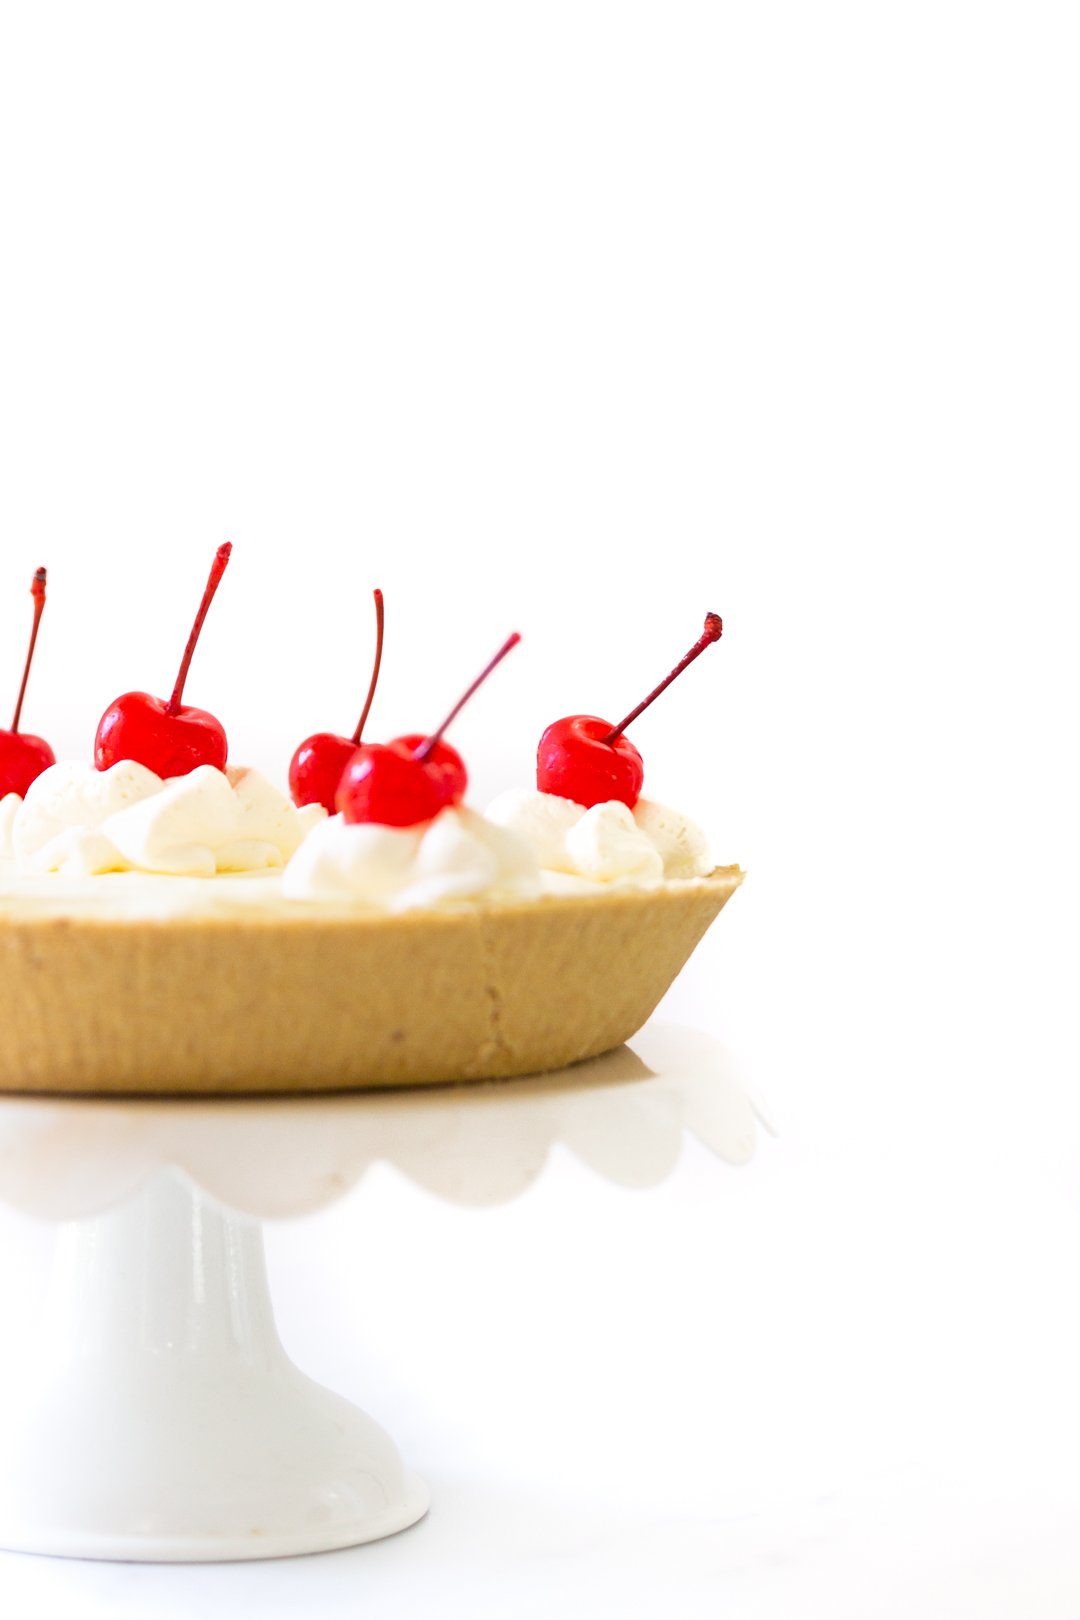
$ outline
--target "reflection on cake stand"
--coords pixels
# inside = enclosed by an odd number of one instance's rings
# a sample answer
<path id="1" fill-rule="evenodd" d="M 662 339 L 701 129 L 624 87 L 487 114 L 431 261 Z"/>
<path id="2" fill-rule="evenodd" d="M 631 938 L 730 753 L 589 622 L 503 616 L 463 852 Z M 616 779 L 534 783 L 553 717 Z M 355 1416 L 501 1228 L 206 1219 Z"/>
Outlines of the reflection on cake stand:
<path id="1" fill-rule="evenodd" d="M 674 1168 L 687 1130 L 731 1164 L 749 1160 L 756 1140 L 754 1110 L 724 1050 L 703 1034 L 655 1023 L 618 1051 L 561 1073 L 514 1081 L 288 1100 L 176 1101 L 0 1099 L 0 1197 L 33 1215 L 62 1220 L 35 1386 L 0 1408 L 0 1546 L 55 1555 L 138 1560 L 220 1560 L 281 1556 L 358 1544 L 403 1530 L 427 1511 L 428 1489 L 406 1470 L 390 1437 L 362 1411 L 308 1379 L 288 1359 L 275 1332 L 259 1220 L 316 1210 L 338 1198 L 380 1160 L 453 1202 L 482 1206 L 512 1199 L 536 1178 L 557 1141 L 604 1178 L 629 1188 L 656 1185 Z"/>

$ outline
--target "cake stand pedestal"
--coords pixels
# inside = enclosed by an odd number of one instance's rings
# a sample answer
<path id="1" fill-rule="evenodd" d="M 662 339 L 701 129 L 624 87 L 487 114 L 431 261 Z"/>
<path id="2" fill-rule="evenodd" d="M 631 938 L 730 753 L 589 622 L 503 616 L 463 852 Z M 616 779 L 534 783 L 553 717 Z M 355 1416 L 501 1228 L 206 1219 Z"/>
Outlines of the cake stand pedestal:
<path id="1" fill-rule="evenodd" d="M 376 1539 L 413 1524 L 428 1508 L 427 1488 L 406 1473 L 392 1441 L 371 1418 L 304 1376 L 287 1358 L 274 1327 L 259 1222 L 216 1205 L 182 1172 L 157 1171 L 142 1191 L 114 1211 L 67 1224 L 60 1235 L 47 1315 L 48 1325 L 39 1385 L 5 1421 L 0 1450 L 0 1541 L 10 1548 L 71 1556 L 149 1560 L 237 1559 L 324 1550 Z"/>
<path id="2" fill-rule="evenodd" d="M 422 1184 L 462 1204 L 488 1204 L 512 1198 L 538 1176 L 553 1144 L 562 1141 L 596 1171 L 625 1186 L 654 1185 L 674 1167 L 687 1129 L 730 1163 L 748 1160 L 755 1144 L 754 1112 L 725 1052 L 706 1036 L 652 1024 L 629 1047 L 560 1074 L 500 1083 L 282 1101 L 0 1100 L 0 1196 L 34 1214 L 63 1220 L 34 1375 L 15 1400 L 0 1402 L 0 1547 L 63 1556 L 145 1561 L 249 1559 L 321 1551 L 374 1540 L 413 1525 L 428 1509 L 428 1490 L 404 1465 L 390 1437 L 367 1414 L 304 1376 L 286 1356 L 275 1329 L 258 1218 L 318 1209 L 343 1193 L 376 1161 L 390 1161 Z"/>

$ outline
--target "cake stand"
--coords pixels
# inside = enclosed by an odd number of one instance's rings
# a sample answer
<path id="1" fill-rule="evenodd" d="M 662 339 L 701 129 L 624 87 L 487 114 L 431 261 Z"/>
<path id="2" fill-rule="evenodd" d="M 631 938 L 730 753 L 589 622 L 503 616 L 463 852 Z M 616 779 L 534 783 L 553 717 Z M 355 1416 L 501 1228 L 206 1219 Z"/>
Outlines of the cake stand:
<path id="1" fill-rule="evenodd" d="M 317 1210 L 343 1195 L 377 1160 L 393 1164 L 420 1184 L 455 1202 L 478 1206 L 510 1200 L 537 1178 L 554 1143 L 561 1142 L 597 1174 L 626 1187 L 655 1186 L 674 1167 L 687 1130 L 728 1162 L 743 1163 L 755 1150 L 755 1111 L 724 1050 L 706 1036 L 671 1025 L 651 1024 L 629 1046 L 567 1071 L 523 1080 L 282 1100 L 150 1100 L 0 1099 L 0 1197 L 29 1214 L 62 1222 L 32 1384 L 0 1402 L 0 1547 L 61 1556 L 145 1561 L 249 1559 L 329 1550 L 377 1539 L 413 1525 L 428 1509 L 428 1490 L 404 1465 L 390 1437 L 368 1415 L 306 1377 L 288 1359 L 275 1331 L 259 1222 Z"/>

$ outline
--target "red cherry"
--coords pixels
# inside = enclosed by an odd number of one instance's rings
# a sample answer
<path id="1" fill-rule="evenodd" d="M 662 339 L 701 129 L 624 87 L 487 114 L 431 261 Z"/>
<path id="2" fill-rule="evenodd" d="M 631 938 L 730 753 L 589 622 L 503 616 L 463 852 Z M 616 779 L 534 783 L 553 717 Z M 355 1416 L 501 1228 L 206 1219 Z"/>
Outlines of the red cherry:
<path id="1" fill-rule="evenodd" d="M 365 704 L 356 728 L 351 738 L 325 732 L 314 734 L 303 741 L 294 753 L 289 770 L 289 786 L 294 803 L 298 806 L 315 803 L 323 805 L 331 815 L 335 810 L 336 794 L 344 772 L 360 743 L 376 689 L 381 664 L 384 632 L 384 606 L 382 590 L 374 589 L 376 620 L 376 646 L 372 672 Z"/>
<path id="2" fill-rule="evenodd" d="M 567 798 L 587 807 L 617 799 L 632 808 L 640 795 L 644 774 L 642 756 L 626 736 L 618 736 L 612 744 L 607 741 L 612 729 L 610 723 L 596 716 L 573 715 L 554 722 L 545 729 L 540 741 L 537 758 L 537 783 L 541 791 Z"/>
<path id="3" fill-rule="evenodd" d="M 134 760 L 163 778 L 184 776 L 203 764 L 223 770 L 227 760 L 227 739 L 221 723 L 209 712 L 186 705 L 173 711 L 167 702 L 145 692 L 128 692 L 114 701 L 100 719 L 95 740 L 95 766 L 101 772 L 121 760 Z"/>
<path id="4" fill-rule="evenodd" d="M 30 786 L 43 771 L 56 763 L 55 755 L 51 747 L 44 739 L 28 733 L 0 730 L 0 798 L 12 793 L 24 798 Z"/>
<path id="5" fill-rule="evenodd" d="M 296 750 L 290 763 L 288 778 L 291 798 L 298 807 L 310 804 L 320 804 L 333 814 L 338 789 L 346 767 L 355 755 L 357 746 L 352 739 L 326 732 L 314 734 L 303 741 Z"/>
<path id="6" fill-rule="evenodd" d="M 570 799 L 586 807 L 616 799 L 632 809 L 640 796 L 644 775 L 643 761 L 637 748 L 623 736 L 625 729 L 710 645 L 721 638 L 722 622 L 718 614 L 708 613 L 702 635 L 675 668 L 616 726 L 590 715 L 569 716 L 548 726 L 541 737 L 537 757 L 537 785 L 540 791 Z"/>
<path id="7" fill-rule="evenodd" d="M 227 740 L 223 726 L 210 712 L 180 703 L 190 663 L 208 609 L 232 553 L 230 542 L 218 548 L 180 666 L 173 693 L 167 702 L 144 692 L 128 692 L 110 704 L 100 720 L 95 737 L 95 766 L 102 772 L 121 760 L 134 760 L 164 778 L 186 775 L 202 764 L 224 769 L 227 758 Z"/>
<path id="8" fill-rule="evenodd" d="M 451 802 L 445 778 L 416 759 L 412 752 L 395 745 L 363 744 L 355 750 L 341 780 L 336 803 L 348 823 L 373 823 L 405 827 L 428 821 Z"/>
<path id="9" fill-rule="evenodd" d="M 441 739 L 431 749 L 424 763 L 429 773 L 444 780 L 449 802 L 459 803 L 463 800 L 468 784 L 467 770 L 459 752 Z M 425 734 L 407 734 L 393 740 L 390 746 L 399 747 L 411 756 L 416 756 L 428 740 Z"/>
<path id="10" fill-rule="evenodd" d="M 31 783 L 46 769 L 55 763 L 55 756 L 49 744 L 42 738 L 19 731 L 21 713 L 41 617 L 45 602 L 46 568 L 36 569 L 30 590 L 34 600 L 34 613 L 29 646 L 11 728 L 8 732 L 0 728 L 0 798 L 12 792 L 24 798 Z"/>
<path id="11" fill-rule="evenodd" d="M 461 755 L 441 739 L 444 731 L 487 677 L 521 639 L 515 631 L 461 697 L 436 731 L 428 735 L 408 734 L 385 745 L 363 745 L 357 749 L 342 778 L 335 803 L 348 823 L 374 822 L 407 827 L 432 819 L 443 807 L 461 802 L 467 785 L 467 774 Z"/>

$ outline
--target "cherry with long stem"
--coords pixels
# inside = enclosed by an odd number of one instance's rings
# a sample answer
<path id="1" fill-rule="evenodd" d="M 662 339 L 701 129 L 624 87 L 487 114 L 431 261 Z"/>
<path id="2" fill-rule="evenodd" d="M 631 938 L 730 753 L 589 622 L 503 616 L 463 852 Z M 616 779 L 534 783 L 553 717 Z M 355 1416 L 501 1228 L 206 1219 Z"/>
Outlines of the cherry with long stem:
<path id="1" fill-rule="evenodd" d="M 204 765 L 224 772 L 227 763 L 228 743 L 223 725 L 213 714 L 183 702 L 184 688 L 195 648 L 208 610 L 232 553 L 230 542 L 218 547 L 180 665 L 172 695 L 167 701 L 142 691 L 125 692 L 106 709 L 98 724 L 93 752 L 96 768 L 103 772 L 124 761 L 137 763 L 164 779 L 184 776 Z"/>
<path id="2" fill-rule="evenodd" d="M 467 771 L 459 753 L 443 739 L 445 731 L 482 684 L 522 638 L 516 631 L 508 638 L 432 733 L 400 736 L 386 745 L 360 744 L 345 769 L 334 799 L 347 824 L 371 823 L 400 827 L 416 826 L 434 818 L 442 810 L 461 803 L 467 787 Z"/>
<path id="3" fill-rule="evenodd" d="M 34 601 L 33 621 L 27 654 L 10 731 L 13 735 L 18 733 L 25 694 L 36 643 L 40 622 L 45 605 L 47 572 L 45 567 L 38 567 L 33 577 L 31 591 Z"/>
<path id="4" fill-rule="evenodd" d="M 376 619 L 376 645 L 367 695 L 355 730 L 350 737 L 322 731 L 305 738 L 294 752 L 289 768 L 288 777 L 291 796 L 296 806 L 321 805 L 330 815 L 334 813 L 337 791 L 347 764 L 360 746 L 378 683 L 382 658 L 384 635 L 384 603 L 382 590 L 376 588 L 373 593 Z"/>
<path id="5" fill-rule="evenodd" d="M 11 727 L 8 731 L 0 729 L 0 800 L 11 794 L 24 798 L 32 783 L 56 761 L 51 746 L 44 739 L 19 730 L 24 699 L 45 599 L 46 570 L 42 567 L 36 570 L 31 588 L 34 599 L 34 613 L 29 645 Z"/>
<path id="6" fill-rule="evenodd" d="M 708 613 L 702 634 L 681 661 L 650 693 L 615 726 L 595 715 L 570 715 L 549 725 L 542 735 L 537 752 L 537 786 L 540 791 L 589 807 L 617 800 L 632 810 L 639 799 L 644 779 L 644 764 L 637 748 L 624 732 L 703 651 L 722 636 L 722 620 L 718 614 Z"/>
<path id="7" fill-rule="evenodd" d="M 376 587 L 373 592 L 376 618 L 376 646 L 371 677 L 365 702 L 358 722 L 351 739 L 354 745 L 359 745 L 362 739 L 363 730 L 369 715 L 379 678 L 383 651 L 384 631 L 384 602 L 382 590 Z"/>
<path id="8" fill-rule="evenodd" d="M 165 707 L 166 715 L 175 716 L 181 709 L 183 692 L 193 654 L 208 610 L 228 563 L 232 548 L 231 542 L 226 542 L 219 547 L 215 555 L 200 605 L 188 639 L 172 694 Z"/>
<path id="9" fill-rule="evenodd" d="M 429 758 L 441 740 L 448 727 L 479 688 L 508 654 L 522 640 L 519 632 L 513 632 L 456 703 L 436 730 L 427 736 L 413 754 L 415 760 L 422 763 Z"/>
<path id="10" fill-rule="evenodd" d="M 711 612 L 706 615 L 703 632 L 690 650 L 671 671 L 620 723 L 613 727 L 600 741 L 610 745 L 637 719 L 676 678 L 712 644 L 720 639 L 722 632 L 722 620 L 720 616 Z"/>

